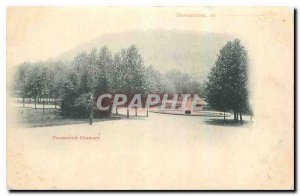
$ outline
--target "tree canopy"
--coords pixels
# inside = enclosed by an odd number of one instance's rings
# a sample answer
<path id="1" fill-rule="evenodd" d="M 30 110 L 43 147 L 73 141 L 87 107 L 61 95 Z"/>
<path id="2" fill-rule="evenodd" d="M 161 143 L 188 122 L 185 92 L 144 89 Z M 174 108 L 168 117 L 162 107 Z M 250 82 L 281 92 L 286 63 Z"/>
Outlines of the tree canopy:
<path id="1" fill-rule="evenodd" d="M 152 66 L 145 65 L 143 59 L 136 46 L 133 45 L 128 48 L 125 48 L 113 54 L 105 45 L 99 49 L 95 48 L 88 52 L 81 52 L 70 62 L 53 61 L 32 63 L 27 62 L 19 65 L 16 73 L 15 84 L 15 92 L 17 97 L 26 98 L 37 100 L 41 98 L 51 98 L 56 100 L 60 100 L 61 112 L 63 117 L 82 118 L 88 117 L 90 110 L 90 101 L 91 95 L 95 98 L 104 93 L 123 93 L 132 96 L 135 94 L 145 95 L 149 93 L 163 94 L 164 93 L 200 93 L 201 87 L 200 82 L 192 78 L 187 74 L 177 70 L 172 70 L 165 74 L 161 73 Z M 99 115 L 109 115 L 109 113 Z"/>
<path id="2" fill-rule="evenodd" d="M 234 112 L 234 119 L 237 120 L 238 118 L 238 114 L 240 114 L 240 118 L 242 123 L 242 114 L 249 111 L 248 80 L 248 65 L 247 52 L 241 44 L 240 40 L 236 39 L 236 40 L 227 42 L 227 43 L 220 51 L 217 59 L 214 66 L 213 66 L 206 82 L 205 95 L 206 100 L 212 108 L 225 112 L 231 110 Z"/>

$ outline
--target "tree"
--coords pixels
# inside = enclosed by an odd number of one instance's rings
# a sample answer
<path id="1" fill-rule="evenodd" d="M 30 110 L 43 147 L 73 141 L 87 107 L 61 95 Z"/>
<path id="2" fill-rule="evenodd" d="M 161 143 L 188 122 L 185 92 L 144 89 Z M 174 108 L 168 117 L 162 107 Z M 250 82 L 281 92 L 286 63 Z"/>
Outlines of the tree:
<path id="1" fill-rule="evenodd" d="M 191 75 L 182 72 L 178 70 L 172 70 L 166 73 L 166 77 L 169 83 L 169 84 L 173 85 L 173 93 L 194 94 L 199 94 L 201 89 L 201 83 L 198 81 L 192 78 Z"/>
<path id="2" fill-rule="evenodd" d="M 96 59 L 96 64 L 94 70 L 96 71 L 91 75 L 94 76 L 94 88 L 92 92 L 93 96 L 93 97 L 97 97 L 101 94 L 111 92 L 112 88 L 113 90 L 112 84 L 111 84 L 109 79 L 111 74 L 112 74 L 112 70 L 113 60 L 112 55 L 109 49 L 105 46 L 100 49 L 100 50 L 98 55 Z M 96 116 L 110 116 L 111 112 L 111 107 L 106 111 L 100 111 L 98 110 L 95 112 Z"/>
<path id="3" fill-rule="evenodd" d="M 145 68 L 146 86 L 147 93 L 154 93 L 159 94 L 164 93 L 164 86 L 162 82 L 162 76 L 159 71 L 158 71 L 151 65 Z"/>
<path id="4" fill-rule="evenodd" d="M 234 114 L 234 120 L 237 121 L 238 119 L 238 115 L 240 115 L 240 121 L 242 124 L 242 113 L 247 112 L 249 109 L 248 90 L 247 86 L 248 76 L 247 53 L 245 49 L 241 44 L 239 40 L 235 39 L 237 40 L 227 42 L 227 44 L 221 49 L 216 62 L 209 75 L 206 83 L 205 96 L 206 100 L 210 105 L 211 107 L 224 112 L 224 121 L 225 119 L 225 112 L 229 110 L 233 110 Z"/>
<path id="5" fill-rule="evenodd" d="M 108 48 L 105 46 L 100 49 L 100 50 L 98 58 L 96 61 L 95 67 L 92 68 L 95 70 L 93 74 L 95 78 L 94 81 L 95 87 L 94 85 L 94 90 L 93 94 L 97 93 L 95 94 L 103 93 L 109 90 L 109 86 L 110 87 L 112 88 L 110 84 L 109 85 L 109 80 L 108 78 L 110 77 L 112 70 L 112 63 L 113 65 L 112 55 Z"/>
<path id="6" fill-rule="evenodd" d="M 80 110 L 82 111 L 79 110 L 85 107 L 78 107 L 78 101 L 76 105 L 76 101 L 79 95 L 78 96 L 79 83 L 79 79 L 74 69 L 69 69 L 66 73 L 66 74 L 65 78 L 61 81 L 61 91 L 60 89 L 62 101 L 61 102 L 61 112 L 63 117 L 80 118 L 85 117 L 86 115 L 86 110 Z"/>
<path id="7" fill-rule="evenodd" d="M 23 107 L 25 107 L 25 98 L 29 97 L 28 96 L 28 92 L 29 90 L 28 85 L 28 81 L 30 76 L 29 75 L 30 63 L 24 63 L 20 65 L 19 66 L 16 73 L 15 78 L 15 83 L 14 88 L 17 96 L 22 98 L 23 103 Z"/>
<path id="8" fill-rule="evenodd" d="M 178 70 L 172 70 L 166 73 L 166 77 L 174 87 L 175 92 L 172 93 L 183 93 L 182 86 L 183 81 L 182 80 L 182 72 Z"/>
<path id="9" fill-rule="evenodd" d="M 93 92 L 94 86 L 94 78 L 92 74 L 93 72 L 90 62 L 89 54 L 83 52 L 76 56 L 72 62 L 70 67 L 66 71 L 66 75 L 60 83 L 61 85 L 61 98 L 62 96 L 61 109 L 62 114 L 64 117 L 79 118 L 87 118 L 91 113 L 89 105 L 90 93 Z"/>
<path id="10" fill-rule="evenodd" d="M 133 44 L 132 46 L 127 49 L 127 53 L 125 62 L 127 73 L 128 83 L 127 90 L 128 88 L 128 93 L 132 95 L 137 93 L 144 94 L 146 90 L 146 83 L 145 70 L 143 64 L 143 60 L 137 49 Z"/>
<path id="11" fill-rule="evenodd" d="M 49 80 L 49 71 L 47 66 L 43 66 L 41 70 L 40 82 L 39 86 L 40 84 L 40 98 L 42 98 L 43 110 L 43 116 L 44 114 L 45 98 L 48 98 L 49 97 L 50 89 L 49 85 L 51 82 Z"/>
<path id="12" fill-rule="evenodd" d="M 122 69 L 122 62 L 121 55 L 120 53 L 116 53 L 114 56 L 109 77 L 108 78 L 110 86 L 110 89 L 112 93 L 123 93 L 123 89 L 124 83 Z M 116 105 L 115 111 L 117 115 L 118 113 L 118 107 Z"/>
<path id="13" fill-rule="evenodd" d="M 151 66 L 148 67 L 144 66 L 143 58 L 136 47 L 133 45 L 128 48 L 123 49 L 114 55 L 110 51 L 106 46 L 102 47 L 99 51 L 95 48 L 88 53 L 84 52 L 79 53 L 72 61 L 68 62 L 54 61 L 31 63 L 25 63 L 19 66 L 16 73 L 15 88 L 16 95 L 25 99 L 26 97 L 35 99 L 35 109 L 38 102 L 42 100 L 44 109 L 45 100 L 54 99 L 55 107 L 57 98 L 61 100 L 60 105 L 62 116 L 68 118 L 85 118 L 89 116 L 93 116 L 93 111 L 98 117 L 109 116 L 111 112 L 111 106 L 109 111 L 94 111 L 94 106 L 95 98 L 104 93 L 120 93 L 127 94 L 130 98 L 135 94 L 145 95 L 150 92 L 154 93 L 173 92 L 173 85 L 167 79 Z"/>
<path id="14" fill-rule="evenodd" d="M 193 81 L 195 80 L 191 81 L 190 92 L 192 94 L 198 94 L 200 96 L 202 95 L 204 91 L 203 86 L 199 81 Z"/>
<path id="15" fill-rule="evenodd" d="M 217 67 L 213 67 L 208 77 L 208 81 L 206 85 L 205 96 L 206 100 L 210 105 L 213 108 L 224 112 L 224 122 L 225 120 L 225 112 L 229 110 L 230 108 L 230 94 L 229 90 L 225 84 L 223 74 L 224 76 L 224 69 L 223 71 L 222 67 L 219 67 L 215 66 Z"/>
<path id="16" fill-rule="evenodd" d="M 143 65 L 143 60 L 137 49 L 133 44 L 132 46 L 125 50 L 122 50 L 121 55 L 121 63 L 122 83 L 122 87 L 129 98 L 130 101 L 134 94 L 140 94 L 144 95 L 147 91 L 147 86 L 146 82 L 145 69 Z M 129 117 L 129 111 L 127 108 L 127 117 Z"/>
<path id="17" fill-rule="evenodd" d="M 52 62 L 48 64 L 48 78 L 49 84 L 48 82 L 49 94 L 49 98 L 53 98 L 54 100 L 55 110 L 57 107 L 57 99 L 61 99 L 62 97 L 62 86 L 66 76 L 67 76 L 68 64 L 69 63 L 64 63 L 60 61 L 56 62 Z"/>
<path id="18" fill-rule="evenodd" d="M 39 62 L 39 63 L 32 64 L 29 70 L 28 87 L 28 94 L 29 98 L 33 98 L 35 101 L 35 110 L 36 108 L 38 99 L 40 99 L 44 97 L 44 96 L 47 92 L 47 88 L 46 86 L 47 82 L 45 81 L 46 77 L 45 67 L 43 63 Z"/>

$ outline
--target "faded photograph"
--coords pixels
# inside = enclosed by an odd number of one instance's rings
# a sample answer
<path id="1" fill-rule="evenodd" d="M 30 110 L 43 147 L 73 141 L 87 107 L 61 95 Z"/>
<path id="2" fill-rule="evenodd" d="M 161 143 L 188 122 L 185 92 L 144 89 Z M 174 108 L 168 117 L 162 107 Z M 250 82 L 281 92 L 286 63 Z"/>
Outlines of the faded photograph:
<path id="1" fill-rule="evenodd" d="M 288 8 L 184 8 L 177 7 L 125 8 L 9 7 L 7 13 L 7 187 L 13 190 L 163 190 L 294 190 L 294 120 L 293 11 Z"/>

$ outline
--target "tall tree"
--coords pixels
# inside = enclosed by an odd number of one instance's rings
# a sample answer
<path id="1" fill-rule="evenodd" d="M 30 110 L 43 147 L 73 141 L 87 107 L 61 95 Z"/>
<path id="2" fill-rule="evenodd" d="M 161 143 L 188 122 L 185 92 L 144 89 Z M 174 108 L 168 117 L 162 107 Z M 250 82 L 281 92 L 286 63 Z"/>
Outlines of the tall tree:
<path id="1" fill-rule="evenodd" d="M 21 98 L 22 98 L 23 103 L 23 107 L 25 107 L 25 98 L 29 97 L 28 96 L 28 92 L 29 90 L 28 85 L 29 87 L 28 82 L 30 75 L 29 76 L 29 71 L 31 64 L 29 63 L 24 63 L 20 65 L 19 66 L 16 73 L 15 78 L 15 84 L 14 88 L 17 96 Z"/>
<path id="2" fill-rule="evenodd" d="M 210 105 L 211 107 L 224 112 L 224 121 L 225 119 L 225 112 L 229 110 L 233 110 L 234 114 L 234 120 L 237 121 L 238 119 L 238 114 L 240 117 L 240 121 L 242 124 L 242 113 L 246 112 L 249 107 L 247 82 L 248 78 L 247 57 L 247 53 L 244 47 L 241 45 L 240 40 L 236 40 L 227 42 L 227 44 L 221 49 L 216 62 L 209 75 L 208 80 L 206 84 L 205 94 L 206 100 Z"/>
<path id="3" fill-rule="evenodd" d="M 108 91 L 110 86 L 108 78 L 109 78 L 109 75 L 111 75 L 112 63 L 113 65 L 112 55 L 108 48 L 105 46 L 101 48 L 99 52 L 99 55 L 96 61 L 95 74 L 95 83 L 93 95 L 95 92 L 96 94 L 103 93 L 106 91 Z"/>
<path id="4" fill-rule="evenodd" d="M 32 65 L 29 71 L 28 86 L 28 95 L 29 97 L 34 99 L 35 103 L 35 110 L 37 107 L 37 101 L 42 98 L 44 97 L 47 92 L 47 88 L 46 86 L 47 82 L 45 81 L 46 77 L 45 66 L 43 63 L 39 62 Z"/>

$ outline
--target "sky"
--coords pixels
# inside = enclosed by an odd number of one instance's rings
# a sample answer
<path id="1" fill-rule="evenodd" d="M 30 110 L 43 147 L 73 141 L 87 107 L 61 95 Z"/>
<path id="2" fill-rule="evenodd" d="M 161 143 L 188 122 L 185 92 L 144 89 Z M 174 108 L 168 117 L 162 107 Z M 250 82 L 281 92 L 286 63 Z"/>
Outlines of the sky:
<path id="1" fill-rule="evenodd" d="M 171 8 L 163 7 L 133 8 L 109 7 L 105 8 L 71 7 L 73 8 L 61 7 L 9 7 L 7 10 L 7 48 L 8 52 L 7 59 L 8 63 L 14 65 L 27 61 L 33 61 L 46 60 L 50 58 L 54 58 L 62 53 L 71 49 L 85 42 L 106 34 L 119 33 L 134 30 L 143 30 L 159 28 L 164 29 L 169 29 L 188 30 L 209 32 L 237 34 L 241 37 L 245 36 L 244 29 L 251 29 L 257 20 L 261 20 L 269 13 L 264 9 L 248 9 L 237 8 L 233 9 L 211 8 L 207 7 L 203 8 L 175 7 Z M 177 17 L 181 14 L 198 14 L 198 17 Z M 203 16 L 205 13 L 206 17 L 199 17 L 199 15 Z M 212 14 L 215 17 L 208 17 Z M 239 28 L 243 25 L 243 29 Z"/>

